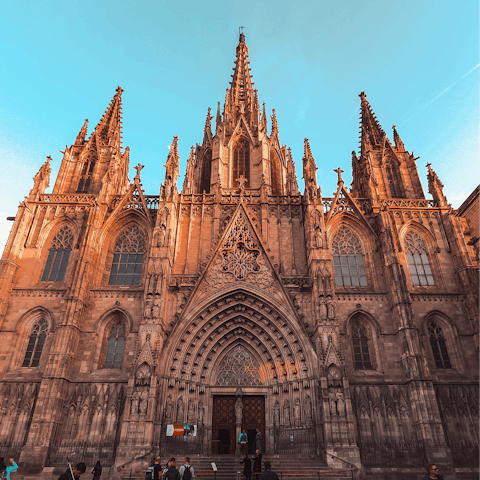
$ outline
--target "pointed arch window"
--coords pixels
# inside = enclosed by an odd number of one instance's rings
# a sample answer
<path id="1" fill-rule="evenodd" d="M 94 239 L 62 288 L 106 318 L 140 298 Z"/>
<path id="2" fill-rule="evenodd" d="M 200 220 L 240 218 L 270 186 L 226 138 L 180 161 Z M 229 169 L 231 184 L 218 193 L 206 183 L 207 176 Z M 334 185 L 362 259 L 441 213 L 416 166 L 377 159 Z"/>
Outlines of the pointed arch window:
<path id="1" fill-rule="evenodd" d="M 428 325 L 428 334 L 432 351 L 434 357 L 435 363 L 437 369 L 450 369 L 452 368 L 447 348 L 445 337 L 442 329 L 438 323 L 432 320 Z"/>
<path id="2" fill-rule="evenodd" d="M 53 238 L 43 273 L 41 281 L 63 281 L 68 261 L 72 249 L 74 234 L 68 226 L 63 226 Z"/>
<path id="3" fill-rule="evenodd" d="M 372 364 L 370 357 L 369 345 L 369 341 L 367 333 L 367 328 L 363 324 L 359 322 L 352 323 L 351 331 L 353 348 L 355 369 L 362 370 L 369 370 L 373 369 Z"/>
<path id="4" fill-rule="evenodd" d="M 340 287 L 350 287 L 367 286 L 367 281 L 361 245 L 356 235 L 349 228 L 342 227 L 335 236 L 332 243 L 333 256 L 335 272 L 336 285 Z"/>
<path id="5" fill-rule="evenodd" d="M 429 262 L 426 245 L 423 239 L 415 232 L 409 232 L 405 237 L 405 248 L 407 252 L 407 257 L 412 281 L 415 286 L 434 286 L 434 280 Z"/>
<path id="6" fill-rule="evenodd" d="M 119 320 L 110 329 L 107 341 L 107 348 L 105 360 L 104 368 L 112 368 L 117 369 L 121 368 L 121 362 L 123 353 L 125 338 L 125 327 L 123 322 Z"/>
<path id="7" fill-rule="evenodd" d="M 243 176 L 247 181 L 246 186 L 250 188 L 250 148 L 249 143 L 246 139 L 242 137 L 237 142 L 234 148 L 233 155 L 233 185 L 236 186 L 238 177 Z"/>
<path id="8" fill-rule="evenodd" d="M 30 335 L 29 340 L 23 362 L 21 367 L 37 367 L 39 363 L 45 342 L 47 336 L 48 330 L 48 323 L 45 318 L 41 318 L 36 322 L 32 328 Z"/>
<path id="9" fill-rule="evenodd" d="M 205 190 L 205 193 L 210 193 L 211 171 L 212 156 L 212 152 L 209 148 L 205 154 L 203 158 L 202 167 L 202 173 L 200 191 L 199 193 L 203 193 Z"/>
<path id="10" fill-rule="evenodd" d="M 119 237 L 116 243 L 113 260 L 110 273 L 109 281 L 109 285 L 139 285 L 140 281 L 144 255 L 145 253 L 145 239 L 143 233 L 135 225 L 126 229 Z"/>
<path id="11" fill-rule="evenodd" d="M 403 198 L 403 195 L 401 187 L 401 180 L 397 165 L 394 160 L 388 159 L 385 165 L 385 169 L 391 197 L 394 198 Z"/>
<path id="12" fill-rule="evenodd" d="M 271 179 L 272 195 L 280 195 L 281 193 L 280 167 L 279 160 L 275 150 L 272 149 L 270 152 L 271 175 Z"/>

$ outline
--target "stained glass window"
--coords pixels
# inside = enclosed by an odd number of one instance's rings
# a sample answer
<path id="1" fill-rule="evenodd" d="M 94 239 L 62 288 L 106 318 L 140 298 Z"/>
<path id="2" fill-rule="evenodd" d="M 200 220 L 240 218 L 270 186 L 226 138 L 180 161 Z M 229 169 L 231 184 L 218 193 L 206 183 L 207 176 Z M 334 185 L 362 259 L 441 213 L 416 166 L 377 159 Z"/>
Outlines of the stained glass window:
<path id="1" fill-rule="evenodd" d="M 70 254 L 72 249 L 73 241 L 73 233 L 68 226 L 63 226 L 53 238 L 43 273 L 41 281 L 63 281 Z"/>
<path id="2" fill-rule="evenodd" d="M 259 366 L 255 360 L 247 350 L 243 346 L 239 345 L 226 355 L 222 361 L 216 383 L 218 385 L 261 385 L 262 381 L 259 372 Z"/>
<path id="3" fill-rule="evenodd" d="M 244 178 L 247 179 L 246 187 L 249 188 L 250 186 L 250 153 L 249 142 L 244 138 L 240 138 L 234 148 L 233 157 L 233 184 L 236 188 L 238 178 L 243 175 Z"/>
<path id="4" fill-rule="evenodd" d="M 48 331 L 48 323 L 46 319 L 43 318 L 36 322 L 31 331 L 22 367 L 37 367 L 40 359 L 47 335 Z"/>
<path id="5" fill-rule="evenodd" d="M 112 265 L 109 280 L 109 285 L 139 285 L 141 275 L 144 253 L 145 255 L 145 241 L 144 236 L 136 226 L 132 226 L 123 232 L 118 239 L 116 243 Z"/>
<path id="6" fill-rule="evenodd" d="M 118 369 L 121 368 L 121 361 L 123 352 L 125 337 L 125 330 L 123 322 L 117 321 L 110 330 L 107 343 L 107 351 L 105 361 L 104 368 L 114 368 Z"/>
<path id="7" fill-rule="evenodd" d="M 355 234 L 345 227 L 342 227 L 335 236 L 332 243 L 333 256 L 335 272 L 336 285 L 342 287 L 350 287 L 367 286 L 367 281 L 363 258 L 361 245 Z"/>
<path id="8" fill-rule="evenodd" d="M 405 245 L 412 281 L 415 286 L 429 286 L 434 285 L 434 281 L 427 253 L 427 249 L 424 241 L 416 232 L 409 232 L 405 237 Z"/>
<path id="9" fill-rule="evenodd" d="M 354 323 L 351 328 L 354 357 L 355 368 L 363 370 L 373 368 L 371 363 L 369 349 L 367 332 L 366 328 L 363 324 L 359 323 Z"/>
<path id="10" fill-rule="evenodd" d="M 443 332 L 440 326 L 435 322 L 433 321 L 428 324 L 428 333 L 433 355 L 434 357 L 436 368 L 441 369 L 452 369 L 451 364 Z"/>

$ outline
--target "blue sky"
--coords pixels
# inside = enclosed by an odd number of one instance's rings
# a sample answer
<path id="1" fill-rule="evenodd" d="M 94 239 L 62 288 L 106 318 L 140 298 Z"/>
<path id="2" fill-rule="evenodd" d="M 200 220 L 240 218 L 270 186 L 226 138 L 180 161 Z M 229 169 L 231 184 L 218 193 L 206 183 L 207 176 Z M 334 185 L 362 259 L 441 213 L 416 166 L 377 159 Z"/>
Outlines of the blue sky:
<path id="1" fill-rule="evenodd" d="M 142 179 L 146 194 L 157 194 L 164 177 L 164 165 L 173 136 L 178 134 L 182 176 L 191 145 L 201 142 L 208 106 L 215 112 L 218 100 L 223 104 L 234 62 L 239 26 L 244 26 L 252 70 L 260 102 L 276 109 L 281 142 L 291 147 L 300 181 L 304 136 L 309 138 L 324 196 L 330 196 L 336 187 L 335 167 L 342 167 L 347 184 L 351 182 L 351 150 L 358 150 L 359 126 L 359 93 L 364 90 L 375 114 L 391 140 L 391 127 L 394 123 L 407 148 L 421 158 L 416 162 L 428 197 L 425 163 L 430 162 L 444 183 L 446 195 L 454 207 L 458 207 L 479 182 L 478 89 L 479 61 L 478 36 L 479 14 L 477 1 L 411 0 L 385 0 L 324 2 L 256 1 L 175 2 L 153 1 L 28 1 L 3 3 L 0 27 L 3 73 L 0 77 L 0 159 L 3 200 L 0 207 L 0 247 L 2 251 L 12 224 L 4 218 L 15 215 L 19 204 L 33 185 L 32 178 L 49 154 L 52 158 L 51 192 L 66 144 L 72 144 L 86 117 L 90 120 L 90 133 L 101 117 L 119 85 L 123 87 L 123 145 L 131 148 L 131 165 L 143 164 Z"/>

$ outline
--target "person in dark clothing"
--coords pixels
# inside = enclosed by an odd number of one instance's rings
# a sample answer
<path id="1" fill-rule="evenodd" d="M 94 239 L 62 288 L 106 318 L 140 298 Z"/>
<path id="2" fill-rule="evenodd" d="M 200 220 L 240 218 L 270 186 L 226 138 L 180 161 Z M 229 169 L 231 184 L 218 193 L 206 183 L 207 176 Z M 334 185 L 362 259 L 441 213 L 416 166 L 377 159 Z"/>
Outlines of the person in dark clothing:
<path id="1" fill-rule="evenodd" d="M 86 467 L 85 463 L 81 462 L 80 462 L 72 469 L 72 473 L 70 470 L 70 467 L 63 473 L 58 477 L 58 480 L 78 480 L 82 474 L 86 472 Z M 74 479 L 72 479 L 72 474 L 73 472 Z"/>
<path id="2" fill-rule="evenodd" d="M 257 474 L 257 472 L 261 472 L 261 467 L 262 455 L 258 449 L 256 450 L 256 454 L 254 458 L 254 464 L 253 468 L 255 476 L 255 480 L 259 478 L 259 474 Z"/>
<path id="3" fill-rule="evenodd" d="M 93 474 L 93 479 L 91 480 L 100 480 L 100 477 L 102 473 L 102 467 L 99 460 L 98 459 L 91 473 Z"/>
<path id="4" fill-rule="evenodd" d="M 435 464 L 428 464 L 426 467 L 427 472 L 423 478 L 422 480 L 443 480 L 443 475 L 438 474 L 438 469 Z"/>
<path id="5" fill-rule="evenodd" d="M 262 434 L 261 433 L 259 429 L 257 427 L 256 432 L 255 441 L 256 445 L 256 449 L 261 453 Z"/>
<path id="6" fill-rule="evenodd" d="M 161 458 L 159 457 L 157 457 L 154 464 L 153 473 L 153 480 L 160 480 L 160 474 L 162 470 L 161 467 Z"/>
<path id="7" fill-rule="evenodd" d="M 163 476 L 163 480 L 180 480 L 180 476 L 179 472 L 176 467 L 176 463 L 175 459 L 171 459 L 169 463 L 169 467 L 167 471 L 165 472 Z"/>
<path id="8" fill-rule="evenodd" d="M 279 480 L 279 479 L 278 475 L 274 472 L 271 471 L 271 465 L 269 461 L 265 461 L 265 471 L 259 476 L 260 480 Z"/>
<path id="9" fill-rule="evenodd" d="M 6 465 L 4 461 L 4 457 L 0 457 L 0 477 L 4 476 L 3 471 L 4 473 L 6 469 Z"/>
<path id="10" fill-rule="evenodd" d="M 246 480 L 250 480 L 251 479 L 252 471 L 252 464 L 251 459 L 247 456 L 249 455 L 245 455 L 245 457 L 240 463 L 240 464 L 244 464 L 244 469 L 243 473 L 245 476 Z"/>

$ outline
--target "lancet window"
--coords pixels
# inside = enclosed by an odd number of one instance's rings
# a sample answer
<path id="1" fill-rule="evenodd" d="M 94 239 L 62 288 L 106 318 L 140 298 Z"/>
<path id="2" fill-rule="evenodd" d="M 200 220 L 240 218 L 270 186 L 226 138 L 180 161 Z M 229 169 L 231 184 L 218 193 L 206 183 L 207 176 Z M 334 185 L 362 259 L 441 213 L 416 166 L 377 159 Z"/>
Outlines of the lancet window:
<path id="1" fill-rule="evenodd" d="M 401 180 L 397 165 L 395 163 L 393 160 L 388 160 L 385 165 L 386 176 L 390 191 L 391 198 L 403 198 L 403 195 L 401 187 Z"/>
<path id="2" fill-rule="evenodd" d="M 203 157 L 202 168 L 201 184 L 199 193 L 203 193 L 205 190 L 205 193 L 210 193 L 211 171 L 212 156 L 212 152 L 209 148 Z"/>
<path id="3" fill-rule="evenodd" d="M 434 357 L 435 363 L 437 369 L 450 369 L 452 368 L 443 331 L 439 324 L 435 321 L 431 321 L 428 325 L 428 334 L 432 351 Z"/>
<path id="4" fill-rule="evenodd" d="M 369 341 L 367 333 L 367 328 L 361 322 L 356 322 L 352 324 L 351 331 L 354 356 L 354 361 L 355 369 L 364 370 L 373 368 L 370 357 L 369 346 Z"/>
<path id="5" fill-rule="evenodd" d="M 405 245 L 412 281 L 415 286 L 430 286 L 434 285 L 434 280 L 429 262 L 426 245 L 423 239 L 415 232 L 409 232 L 405 237 Z"/>
<path id="6" fill-rule="evenodd" d="M 30 335 L 29 340 L 23 362 L 22 367 L 37 367 L 39 363 L 45 342 L 47 336 L 48 330 L 48 323 L 46 319 L 42 318 L 36 322 L 32 328 Z"/>
<path id="7" fill-rule="evenodd" d="M 336 285 L 340 287 L 350 287 L 367 286 L 367 281 L 363 258 L 361 245 L 356 235 L 349 228 L 342 227 L 335 236 L 332 243 L 333 256 L 335 272 Z"/>
<path id="8" fill-rule="evenodd" d="M 68 226 L 63 226 L 53 238 L 43 273 L 41 281 L 63 281 L 69 258 L 72 249 L 74 234 Z"/>
<path id="9" fill-rule="evenodd" d="M 121 368 L 121 363 L 124 346 L 125 336 L 125 327 L 123 322 L 119 320 L 112 326 L 109 332 L 107 343 L 107 348 L 105 360 L 104 368 L 113 368 L 117 369 Z"/>
<path id="10" fill-rule="evenodd" d="M 94 169 L 96 161 L 96 155 L 91 151 L 89 157 L 85 160 L 77 189 L 77 193 L 88 193 L 89 188 L 93 174 Z"/>
<path id="11" fill-rule="evenodd" d="M 246 188 L 250 187 L 250 149 L 249 142 L 244 138 L 240 138 L 237 142 L 234 148 L 233 155 L 233 176 L 232 178 L 234 187 L 237 185 L 237 179 L 242 176 L 247 179 Z"/>
<path id="12" fill-rule="evenodd" d="M 277 155 L 273 148 L 270 152 L 271 175 L 271 179 L 272 195 L 280 195 L 281 193 L 280 169 L 278 156 Z"/>
<path id="13" fill-rule="evenodd" d="M 135 225 L 126 229 L 120 236 L 116 242 L 109 280 L 109 285 L 139 285 L 140 281 L 144 255 L 145 253 L 145 239 L 143 233 Z"/>

